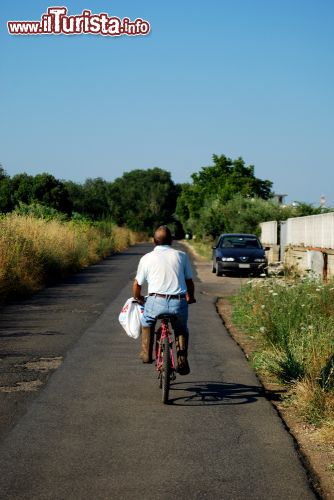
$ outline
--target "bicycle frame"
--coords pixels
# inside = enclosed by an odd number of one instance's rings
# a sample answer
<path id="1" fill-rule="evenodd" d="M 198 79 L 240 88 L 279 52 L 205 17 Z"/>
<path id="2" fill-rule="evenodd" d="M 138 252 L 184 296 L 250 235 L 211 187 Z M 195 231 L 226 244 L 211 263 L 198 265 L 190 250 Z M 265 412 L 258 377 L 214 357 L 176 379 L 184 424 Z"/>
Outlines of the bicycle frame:
<path id="1" fill-rule="evenodd" d="M 174 348 L 174 334 L 170 332 L 169 327 L 169 319 L 161 319 L 161 324 L 159 328 L 156 333 L 157 337 L 156 350 L 156 370 L 161 373 L 163 365 L 163 342 L 166 337 L 168 337 L 168 341 L 170 352 L 171 366 L 173 375 L 173 379 L 175 379 L 175 374 L 176 368 Z"/>

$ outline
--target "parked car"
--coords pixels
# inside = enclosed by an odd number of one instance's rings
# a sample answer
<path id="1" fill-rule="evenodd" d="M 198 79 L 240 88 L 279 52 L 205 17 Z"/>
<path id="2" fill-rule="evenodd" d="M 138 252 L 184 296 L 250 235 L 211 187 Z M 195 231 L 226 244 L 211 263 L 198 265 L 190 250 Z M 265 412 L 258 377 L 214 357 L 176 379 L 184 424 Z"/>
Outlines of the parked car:
<path id="1" fill-rule="evenodd" d="M 216 245 L 212 247 L 213 251 L 212 262 L 212 271 L 218 276 L 222 276 L 222 274 L 235 272 L 259 275 L 266 272 L 267 262 L 265 252 L 268 248 L 263 248 L 257 236 L 252 234 L 242 234 L 232 233 L 230 234 L 222 234 L 218 239 Z"/>

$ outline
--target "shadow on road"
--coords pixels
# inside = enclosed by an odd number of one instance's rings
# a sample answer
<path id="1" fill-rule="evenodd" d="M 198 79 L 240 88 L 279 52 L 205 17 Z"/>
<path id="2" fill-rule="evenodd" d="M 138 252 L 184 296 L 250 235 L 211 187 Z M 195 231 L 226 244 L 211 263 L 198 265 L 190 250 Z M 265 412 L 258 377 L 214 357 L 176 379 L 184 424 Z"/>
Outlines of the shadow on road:
<path id="1" fill-rule="evenodd" d="M 126 251 L 118 254 L 114 254 L 97 263 L 66 276 L 56 275 L 50 278 L 45 287 L 32 295 L 15 299 L 8 299 L 5 304 L 0 304 L 0 310 L 7 306 L 17 306 L 21 308 L 26 305 L 38 303 L 39 306 L 50 305 L 50 300 L 61 299 L 65 298 L 66 302 L 74 298 L 80 299 L 82 296 L 82 289 L 88 285 L 99 285 L 105 282 L 106 278 L 114 275 L 115 271 L 119 269 L 119 262 L 126 261 L 129 257 L 134 256 L 138 257 L 138 261 L 144 253 L 131 248 Z M 77 294 L 73 291 L 77 288 Z M 71 289 L 69 298 L 69 288 Z"/>
<path id="2" fill-rule="evenodd" d="M 207 381 L 197 381 L 195 382 L 178 382 L 171 385 L 170 390 L 170 398 L 169 403 L 174 405 L 185 406 L 201 406 L 224 405 L 235 405 L 253 403 L 259 399 L 265 397 L 264 391 L 261 387 L 230 383 L 226 383 Z M 177 391 L 187 393 L 179 396 L 178 397 Z"/>

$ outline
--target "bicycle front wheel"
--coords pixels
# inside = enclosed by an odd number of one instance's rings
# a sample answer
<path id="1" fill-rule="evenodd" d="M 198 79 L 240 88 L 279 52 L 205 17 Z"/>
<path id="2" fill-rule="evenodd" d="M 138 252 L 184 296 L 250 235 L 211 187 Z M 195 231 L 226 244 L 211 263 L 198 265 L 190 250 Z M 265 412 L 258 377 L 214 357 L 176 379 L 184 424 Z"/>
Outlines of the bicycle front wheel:
<path id="1" fill-rule="evenodd" d="M 170 349 L 169 344 L 168 337 L 165 337 L 163 341 L 163 359 L 162 382 L 162 402 L 166 404 L 168 403 L 170 383 L 171 371 L 171 362 Z"/>

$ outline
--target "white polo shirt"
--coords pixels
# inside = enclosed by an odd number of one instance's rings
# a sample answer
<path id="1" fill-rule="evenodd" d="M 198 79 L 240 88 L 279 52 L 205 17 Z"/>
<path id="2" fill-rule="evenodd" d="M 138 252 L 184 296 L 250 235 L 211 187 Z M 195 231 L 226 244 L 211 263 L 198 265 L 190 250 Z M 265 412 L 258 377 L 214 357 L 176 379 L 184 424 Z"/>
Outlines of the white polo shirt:
<path id="1" fill-rule="evenodd" d="M 186 253 L 175 249 L 168 245 L 157 245 L 152 252 L 146 254 L 140 260 L 136 276 L 136 280 L 140 286 L 146 281 L 148 284 L 148 293 L 159 293 L 168 295 L 183 294 L 187 292 L 186 279 L 192 279 L 192 270 L 189 258 Z"/>

